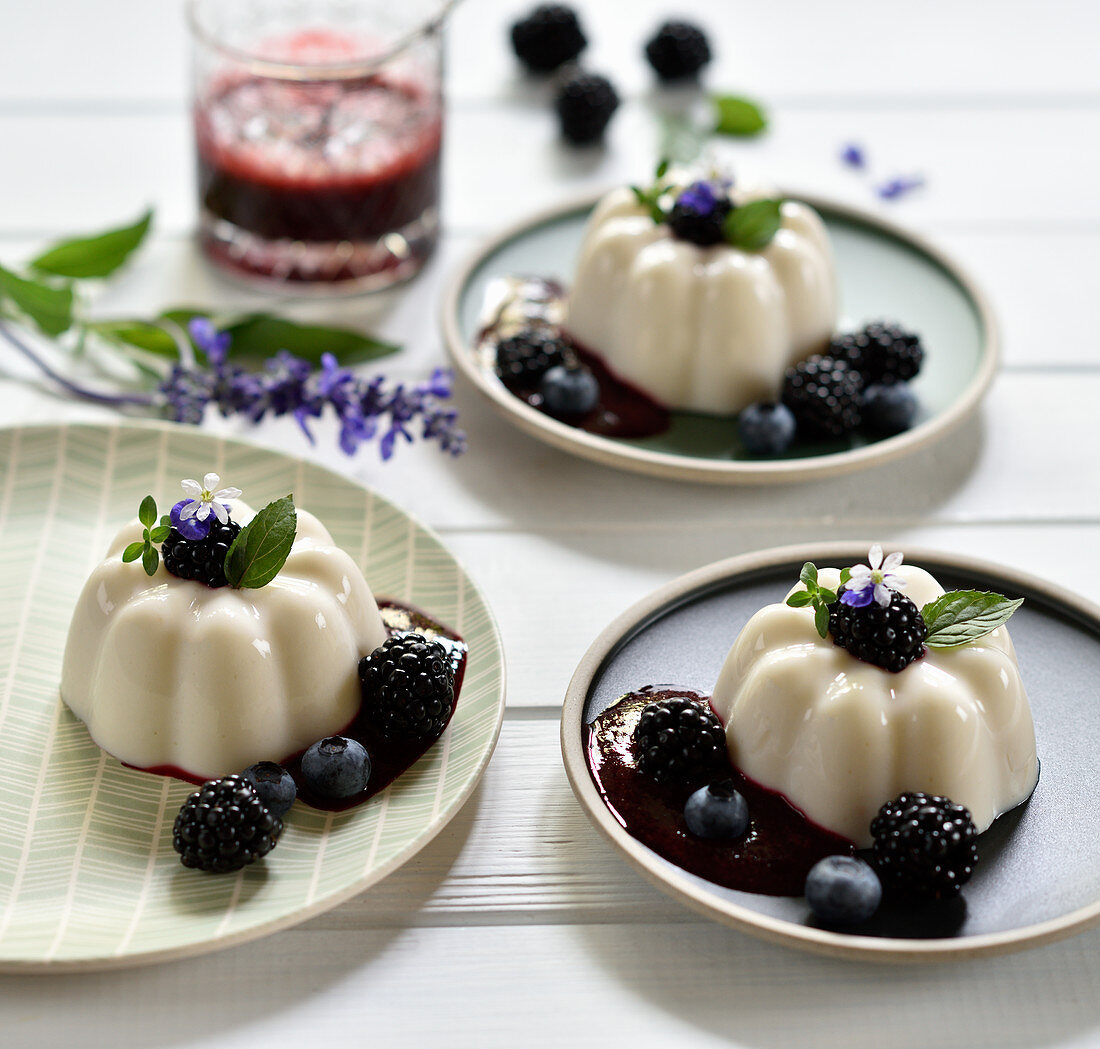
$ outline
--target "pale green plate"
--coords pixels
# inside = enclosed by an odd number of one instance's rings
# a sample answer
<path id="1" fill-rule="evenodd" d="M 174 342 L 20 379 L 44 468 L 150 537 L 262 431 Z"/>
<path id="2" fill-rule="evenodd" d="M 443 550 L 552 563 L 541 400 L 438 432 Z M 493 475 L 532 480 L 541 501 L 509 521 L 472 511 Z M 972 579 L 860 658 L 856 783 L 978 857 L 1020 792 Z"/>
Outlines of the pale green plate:
<path id="1" fill-rule="evenodd" d="M 327 470 L 274 452 L 176 427 L 122 425 L 0 429 L 0 433 L 0 752 L 0 971 L 60 971 L 123 966 L 195 954 L 265 935 L 316 915 L 370 886 L 415 854 L 453 817 L 474 788 L 493 751 L 504 710 L 504 666 L 499 633 L 482 595 L 437 538 L 391 503 Z M 375 594 L 412 603 L 459 631 L 469 643 L 470 659 L 456 712 L 444 737 L 409 771 L 367 805 L 337 815 L 295 805 L 278 846 L 265 860 L 235 875 L 213 876 L 183 869 L 171 845 L 172 820 L 193 786 L 126 768 L 99 749 L 59 699 L 58 684 L 68 624 L 80 588 L 115 532 L 148 493 L 169 504 L 181 478 L 213 469 L 258 505 L 293 491 L 297 504 L 312 511 L 359 562 Z"/>
<path id="2" fill-rule="evenodd" d="M 903 434 L 869 443 L 860 437 L 842 442 L 797 445 L 781 458 L 752 458 L 738 443 L 734 420 L 675 411 L 669 431 L 641 441 L 594 436 L 547 416 L 511 395 L 473 351 L 486 290 L 493 277 L 522 274 L 557 278 L 568 287 L 593 198 L 572 202 L 532 218 L 489 241 L 457 272 L 444 303 L 442 320 L 446 343 L 456 366 L 510 422 L 536 437 L 570 452 L 614 467 L 676 479 L 726 484 L 773 483 L 810 479 L 860 468 L 912 451 L 945 434 L 975 408 L 992 380 L 998 359 L 998 334 L 990 306 L 971 278 L 948 256 L 922 239 L 870 213 L 793 191 L 787 195 L 815 206 L 826 223 L 834 247 L 840 290 L 840 331 L 879 319 L 894 320 L 920 333 L 927 352 L 924 368 L 912 385 L 922 406 L 915 427 Z"/>

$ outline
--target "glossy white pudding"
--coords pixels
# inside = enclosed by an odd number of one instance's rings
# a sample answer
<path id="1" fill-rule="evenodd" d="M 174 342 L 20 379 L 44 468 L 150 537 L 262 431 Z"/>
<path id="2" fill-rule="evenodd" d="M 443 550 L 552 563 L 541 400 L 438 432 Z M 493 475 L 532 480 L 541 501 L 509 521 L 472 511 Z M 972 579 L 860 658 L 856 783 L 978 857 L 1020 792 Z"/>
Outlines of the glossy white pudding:
<path id="1" fill-rule="evenodd" d="M 772 603 L 755 614 L 740 633 L 725 662 L 714 690 L 714 708 L 724 723 L 731 760 L 750 777 L 783 795 L 813 821 L 865 847 L 871 844 L 869 826 L 881 805 L 906 790 L 945 795 L 968 808 L 979 831 L 1030 796 L 1039 776 L 1032 716 L 1008 630 L 1003 626 L 978 640 L 950 649 L 934 649 L 896 674 L 858 660 L 816 632 L 812 609 Z M 919 567 L 903 566 L 895 571 L 907 580 L 906 593 L 919 608 L 945 592 L 934 578 Z M 840 572 L 825 568 L 818 575 L 823 587 L 837 588 Z"/>
<path id="2" fill-rule="evenodd" d="M 155 575 L 147 576 L 139 561 L 125 565 L 120 557 L 127 544 L 141 539 L 142 530 L 136 518 L 116 535 L 103 562 L 91 573 L 77 602 L 66 645 L 60 695 L 102 748 L 126 763 L 143 768 L 170 766 L 204 779 L 239 771 L 259 760 L 279 760 L 345 728 L 360 708 L 357 660 L 385 641 L 386 632 L 375 600 L 357 565 L 311 513 L 298 509 L 296 539 L 286 563 L 272 582 L 260 589 L 211 588 L 170 575 L 161 563 Z M 245 525 L 255 514 L 245 503 L 231 503 L 233 520 Z"/>
<path id="3" fill-rule="evenodd" d="M 824 348 L 835 330 L 837 306 L 833 254 L 823 222 L 811 207 L 793 200 L 782 203 L 782 226 L 769 246 L 756 253 L 724 245 L 701 247 L 673 236 L 668 224 L 656 224 L 626 187 L 604 196 L 587 223 L 570 297 L 565 328 L 579 343 L 601 356 L 613 372 L 669 408 L 721 415 L 735 414 L 754 401 L 778 399 L 786 368 Z M 764 193 L 741 196 L 742 203 Z"/>

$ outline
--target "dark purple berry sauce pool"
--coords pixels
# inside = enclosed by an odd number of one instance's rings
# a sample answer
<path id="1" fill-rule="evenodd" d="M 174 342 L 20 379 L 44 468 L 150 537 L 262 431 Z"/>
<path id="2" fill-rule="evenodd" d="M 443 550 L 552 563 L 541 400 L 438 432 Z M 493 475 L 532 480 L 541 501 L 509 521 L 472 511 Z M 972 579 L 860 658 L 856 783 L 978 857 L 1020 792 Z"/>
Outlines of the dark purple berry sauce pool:
<path id="1" fill-rule="evenodd" d="M 395 741 L 386 739 L 359 714 L 347 727 L 337 734 L 357 740 L 367 751 L 371 760 L 371 773 L 367 789 L 349 798 L 337 800 L 318 797 L 308 790 L 301 775 L 301 752 L 286 757 L 279 763 L 289 771 L 296 783 L 299 801 L 327 811 L 342 811 L 361 804 L 380 792 L 418 761 L 437 740 L 439 735 L 425 740 Z M 379 609 L 389 635 L 415 631 L 437 641 L 447 649 L 454 672 L 454 700 L 451 716 L 457 706 L 467 661 L 468 647 L 457 633 L 413 607 L 393 601 L 378 600 Z M 138 770 L 201 784 L 205 779 L 174 766 L 166 765 Z"/>
<path id="2" fill-rule="evenodd" d="M 641 843 L 684 870 L 719 885 L 741 891 L 778 896 L 802 896 L 809 868 L 825 856 L 855 853 L 854 843 L 813 823 L 781 795 L 754 782 L 731 765 L 727 774 L 747 802 L 751 823 L 745 835 L 733 841 L 716 841 L 697 837 L 688 831 L 683 815 L 684 803 L 700 783 L 687 785 L 656 782 L 636 767 L 631 736 L 643 710 L 650 702 L 673 697 L 686 697 L 700 704 L 709 704 L 709 697 L 696 690 L 658 684 L 626 694 L 585 727 L 585 746 L 590 774 L 605 803 L 625 829 Z"/>

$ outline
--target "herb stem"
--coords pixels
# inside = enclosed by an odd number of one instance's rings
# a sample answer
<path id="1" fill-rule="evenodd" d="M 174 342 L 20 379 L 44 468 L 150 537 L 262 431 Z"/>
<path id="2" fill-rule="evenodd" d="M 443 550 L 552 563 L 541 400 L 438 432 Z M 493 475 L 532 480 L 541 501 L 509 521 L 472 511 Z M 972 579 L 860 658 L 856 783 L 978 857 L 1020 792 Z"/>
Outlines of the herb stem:
<path id="1" fill-rule="evenodd" d="M 7 323 L 0 321 L 0 335 L 14 348 L 33 363 L 51 380 L 63 389 L 77 397 L 97 403 L 118 407 L 129 405 L 150 408 L 156 403 L 150 394 L 130 394 L 104 393 L 81 385 L 67 378 L 58 372 L 36 351 L 13 331 Z"/>

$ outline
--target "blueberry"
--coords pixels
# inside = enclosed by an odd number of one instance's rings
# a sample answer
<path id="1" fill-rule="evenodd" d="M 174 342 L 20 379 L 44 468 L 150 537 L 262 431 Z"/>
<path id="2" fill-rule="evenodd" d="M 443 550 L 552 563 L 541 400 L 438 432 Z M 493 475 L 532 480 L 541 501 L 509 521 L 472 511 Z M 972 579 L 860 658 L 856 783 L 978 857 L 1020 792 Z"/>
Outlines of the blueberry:
<path id="1" fill-rule="evenodd" d="M 855 925 L 867 921 L 878 908 L 882 895 L 882 888 L 878 877 L 870 865 L 857 857 L 837 855 L 824 858 L 811 868 L 805 886 L 806 899 L 814 915 L 824 923 L 831 925 Z"/>
<path id="2" fill-rule="evenodd" d="M 282 818 L 291 807 L 296 797 L 296 787 L 293 779 L 285 769 L 273 762 L 263 761 L 249 767 L 242 773 L 242 777 L 251 784 L 263 803 L 273 815 Z"/>
<path id="3" fill-rule="evenodd" d="M 333 799 L 348 798 L 366 789 L 371 770 L 370 758 L 363 746 L 354 740 L 339 736 L 333 736 L 320 740 L 309 747 L 303 755 L 301 764 L 302 774 L 308 787 L 322 797 Z"/>
<path id="4" fill-rule="evenodd" d="M 910 428 L 914 421 L 917 409 L 917 398 L 907 384 L 898 382 L 869 385 L 863 395 L 862 411 L 864 426 L 871 432 L 886 435 L 897 434 Z"/>
<path id="5" fill-rule="evenodd" d="M 561 365 L 550 368 L 545 374 L 540 384 L 540 391 L 546 409 L 554 415 L 567 416 L 583 415 L 595 407 L 599 398 L 599 384 L 592 372 L 583 366 L 570 368 Z"/>
<path id="6" fill-rule="evenodd" d="M 761 402 L 747 406 L 741 413 L 737 422 L 739 436 L 747 452 L 756 455 L 773 455 L 781 453 L 790 446 L 795 436 L 796 424 L 794 416 L 786 404 Z"/>
<path id="7" fill-rule="evenodd" d="M 748 827 L 749 821 L 748 808 L 744 798 L 734 788 L 732 781 L 728 780 L 710 784 L 694 792 L 687 800 L 684 810 L 685 820 L 690 831 L 699 837 L 717 839 L 732 839 L 742 836 Z"/>

